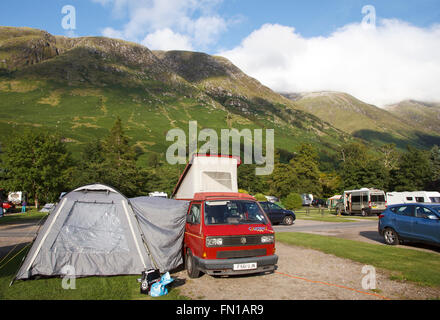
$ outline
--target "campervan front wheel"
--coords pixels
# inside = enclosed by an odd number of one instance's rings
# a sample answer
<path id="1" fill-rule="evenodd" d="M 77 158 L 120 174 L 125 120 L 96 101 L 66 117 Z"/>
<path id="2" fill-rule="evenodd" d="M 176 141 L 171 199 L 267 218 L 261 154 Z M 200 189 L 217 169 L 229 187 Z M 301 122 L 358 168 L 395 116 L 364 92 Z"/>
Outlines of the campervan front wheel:
<path id="1" fill-rule="evenodd" d="M 193 256 L 190 249 L 188 249 L 186 254 L 185 257 L 185 264 L 189 278 L 198 278 L 200 274 L 200 272 L 195 265 Z"/>

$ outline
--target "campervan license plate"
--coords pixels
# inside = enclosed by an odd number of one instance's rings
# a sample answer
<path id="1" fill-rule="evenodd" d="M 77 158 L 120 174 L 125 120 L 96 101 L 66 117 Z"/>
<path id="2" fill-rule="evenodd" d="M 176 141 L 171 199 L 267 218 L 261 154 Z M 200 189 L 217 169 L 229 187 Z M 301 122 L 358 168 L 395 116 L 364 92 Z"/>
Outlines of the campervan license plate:
<path id="1" fill-rule="evenodd" d="M 233 266 L 233 270 L 249 270 L 256 269 L 257 267 L 257 263 L 245 263 L 241 264 L 234 264 Z"/>

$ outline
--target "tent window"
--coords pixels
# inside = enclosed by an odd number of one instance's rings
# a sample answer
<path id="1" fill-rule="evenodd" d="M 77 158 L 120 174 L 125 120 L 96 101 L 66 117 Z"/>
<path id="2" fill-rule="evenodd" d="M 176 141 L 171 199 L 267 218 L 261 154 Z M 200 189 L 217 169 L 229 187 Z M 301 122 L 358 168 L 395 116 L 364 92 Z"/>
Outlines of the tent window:
<path id="1" fill-rule="evenodd" d="M 125 235 L 125 232 L 117 215 L 115 204 L 105 203 L 94 203 L 76 202 L 71 210 L 51 248 L 52 251 L 59 252 L 92 253 L 105 253 L 128 252 L 129 250 Z"/>

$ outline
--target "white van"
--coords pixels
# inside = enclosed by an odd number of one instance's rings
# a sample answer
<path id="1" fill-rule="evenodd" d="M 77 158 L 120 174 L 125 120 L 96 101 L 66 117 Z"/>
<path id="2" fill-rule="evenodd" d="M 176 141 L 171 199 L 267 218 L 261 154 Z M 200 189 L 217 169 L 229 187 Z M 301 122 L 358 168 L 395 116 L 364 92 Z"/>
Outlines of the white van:
<path id="1" fill-rule="evenodd" d="M 155 192 L 151 192 L 149 193 L 149 197 L 154 197 L 167 198 L 168 196 L 168 194 L 164 192 L 160 192 L 156 191 Z"/>
<path id="2" fill-rule="evenodd" d="M 388 205 L 396 204 L 413 203 L 440 203 L 440 193 L 433 191 L 413 191 L 411 192 L 407 191 L 402 192 L 387 192 L 387 201 Z"/>
<path id="3" fill-rule="evenodd" d="M 362 188 L 358 190 L 348 190 L 343 192 L 341 199 L 336 206 L 336 210 L 338 214 L 342 214 L 342 213 L 351 215 L 354 214 L 359 213 L 363 216 L 374 214 L 380 214 L 387 208 L 387 204 L 385 192 L 381 190 L 375 189 Z"/>
<path id="4" fill-rule="evenodd" d="M 301 194 L 302 201 L 302 205 L 305 206 L 311 206 L 313 201 L 313 195 L 311 194 Z"/>

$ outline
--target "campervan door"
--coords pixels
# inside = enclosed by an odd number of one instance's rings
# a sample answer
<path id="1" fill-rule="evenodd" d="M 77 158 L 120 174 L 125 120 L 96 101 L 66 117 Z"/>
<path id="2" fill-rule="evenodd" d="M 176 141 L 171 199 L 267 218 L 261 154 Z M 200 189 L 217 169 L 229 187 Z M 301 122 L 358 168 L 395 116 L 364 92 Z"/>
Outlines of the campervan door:
<path id="1" fill-rule="evenodd" d="M 370 190 L 369 195 L 369 213 L 376 213 L 378 214 L 386 210 L 387 206 L 387 204 L 385 196 L 385 192 L 381 190 Z"/>
<path id="2" fill-rule="evenodd" d="M 362 213 L 363 210 L 367 210 L 365 209 L 368 208 L 368 191 L 355 191 L 351 193 L 351 212 L 354 213 Z"/>

